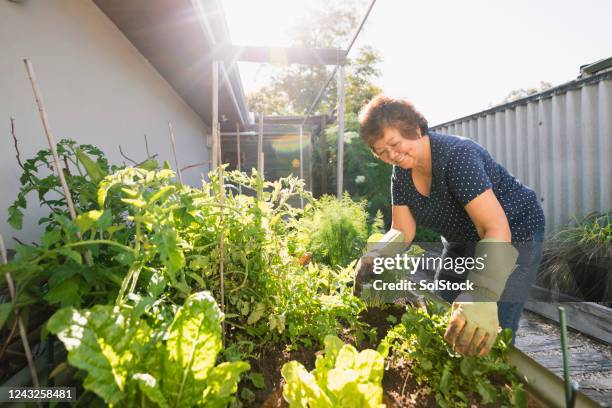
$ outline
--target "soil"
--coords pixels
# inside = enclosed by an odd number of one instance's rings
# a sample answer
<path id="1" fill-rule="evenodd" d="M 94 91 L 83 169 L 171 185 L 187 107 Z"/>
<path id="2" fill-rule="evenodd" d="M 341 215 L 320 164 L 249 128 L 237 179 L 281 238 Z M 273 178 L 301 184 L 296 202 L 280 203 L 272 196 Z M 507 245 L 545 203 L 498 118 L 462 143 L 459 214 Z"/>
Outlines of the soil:
<path id="1" fill-rule="evenodd" d="M 317 351 L 313 349 L 300 349 L 296 351 L 284 351 L 269 349 L 261 350 L 261 359 L 251 361 L 253 371 L 262 373 L 265 381 L 265 389 L 255 391 L 255 399 L 245 406 L 268 408 L 289 408 L 282 395 L 283 380 L 280 374 L 280 369 L 285 362 L 296 360 L 303 364 L 309 371 L 313 369 Z M 421 408 L 439 407 L 435 400 L 434 394 L 428 387 L 419 385 L 411 374 L 411 363 L 404 360 L 390 364 L 386 367 L 383 382 L 384 395 L 383 402 L 387 407 L 400 408 Z M 377 308 L 371 308 L 362 313 L 361 320 L 376 328 L 377 334 L 374 345 L 365 340 L 357 349 L 374 348 L 394 324 L 387 320 L 389 315 L 394 315 L 399 323 L 404 309 L 402 305 L 392 305 L 383 309 Z M 541 407 L 529 396 L 528 408 L 537 408 Z M 492 408 L 496 405 L 479 405 L 473 404 L 472 407 Z M 342 339 L 349 342 L 353 336 L 345 334 Z M 253 391 L 253 386 L 248 387 Z"/>

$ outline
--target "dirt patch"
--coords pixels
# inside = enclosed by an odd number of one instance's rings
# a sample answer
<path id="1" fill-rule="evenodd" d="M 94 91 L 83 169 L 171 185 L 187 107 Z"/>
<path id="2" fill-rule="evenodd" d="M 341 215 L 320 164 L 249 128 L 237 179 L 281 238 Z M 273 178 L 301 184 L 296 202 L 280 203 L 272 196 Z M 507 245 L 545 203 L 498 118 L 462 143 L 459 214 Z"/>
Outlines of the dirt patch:
<path id="1" fill-rule="evenodd" d="M 405 311 L 405 306 L 398 304 L 391 304 L 384 307 L 371 307 L 361 313 L 360 318 L 361 321 L 376 329 L 376 339 L 374 344 L 367 344 L 362 348 L 375 348 L 386 335 L 389 330 L 397 324 L 401 322 L 401 318 Z"/>
<path id="2" fill-rule="evenodd" d="M 249 401 L 245 401 L 245 407 L 288 407 L 282 396 L 282 390 L 283 380 L 281 374 L 281 369 L 284 364 L 289 361 L 295 360 L 303 364 L 309 371 L 313 369 L 316 356 L 318 349 L 311 349 L 303 348 L 296 350 L 276 349 L 268 346 L 262 348 L 258 359 L 253 359 L 248 362 L 251 364 L 251 371 L 262 373 L 264 380 L 264 389 L 257 389 L 248 381 L 243 381 L 239 387 L 238 394 L 239 396 L 243 388 L 247 388 L 254 393 L 254 398 Z"/>

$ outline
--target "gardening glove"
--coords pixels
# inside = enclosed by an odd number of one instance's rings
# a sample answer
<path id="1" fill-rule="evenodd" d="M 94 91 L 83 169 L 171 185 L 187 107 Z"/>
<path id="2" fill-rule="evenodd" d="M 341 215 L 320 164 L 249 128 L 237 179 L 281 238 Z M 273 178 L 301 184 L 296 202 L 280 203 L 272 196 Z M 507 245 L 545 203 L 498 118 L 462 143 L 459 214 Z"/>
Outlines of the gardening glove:
<path id="1" fill-rule="evenodd" d="M 445 340 L 459 353 L 470 356 L 476 355 L 483 356 L 489 353 L 499 332 L 499 325 L 497 303 L 501 296 L 508 278 L 515 268 L 518 252 L 511 243 L 501 241 L 494 239 L 483 239 L 477 244 L 474 257 L 483 259 L 484 267 L 479 271 L 472 270 L 468 277 L 474 284 L 474 291 L 461 293 L 453 303 L 450 321 L 445 334 Z"/>
<path id="2" fill-rule="evenodd" d="M 404 245 L 404 235 L 401 231 L 394 229 L 390 229 L 387 233 L 380 238 L 377 242 L 368 244 L 369 251 L 363 256 L 359 260 L 356 266 L 354 274 L 355 279 L 354 290 L 355 296 L 360 296 L 362 291 L 363 284 L 367 282 L 373 275 L 373 271 L 374 259 L 380 257 L 386 257 L 393 256 L 402 250 Z"/>

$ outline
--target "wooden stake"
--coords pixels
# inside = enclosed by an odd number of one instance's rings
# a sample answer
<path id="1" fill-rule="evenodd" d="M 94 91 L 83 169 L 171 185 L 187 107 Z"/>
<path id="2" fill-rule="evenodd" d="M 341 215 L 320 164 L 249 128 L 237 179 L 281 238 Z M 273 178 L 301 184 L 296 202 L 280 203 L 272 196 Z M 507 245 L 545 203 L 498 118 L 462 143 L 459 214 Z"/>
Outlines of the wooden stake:
<path id="1" fill-rule="evenodd" d="M 237 153 L 237 169 L 240 173 L 241 169 L 241 153 L 240 132 L 240 125 L 237 121 L 236 126 L 236 133 Z M 241 185 L 242 184 L 238 184 L 239 194 L 242 194 Z"/>
<path id="2" fill-rule="evenodd" d="M 40 384 L 34 363 L 32 354 L 27 337 L 27 332 L 24 324 L 18 309 L 15 309 L 15 314 L 18 321 L 18 325 L 21 339 L 23 344 L 24 350 L 30 371 L 33 385 L 34 387 L 39 388 Z M 12 302 L 15 303 L 16 297 L 16 290 L 14 282 L 10 273 L 8 271 L 5 276 Z M 0 233 L 0 251 L 2 259 L 2 264 L 8 263 L 8 259 L 4 242 L 2 235 Z"/>
<path id="3" fill-rule="evenodd" d="M 257 155 L 258 163 L 257 170 L 261 177 L 264 178 L 264 174 L 263 151 L 263 136 L 264 120 L 264 116 L 261 112 L 259 116 L 258 143 L 258 151 Z"/>
<path id="4" fill-rule="evenodd" d="M 221 311 L 225 313 L 224 285 L 224 236 L 222 231 L 220 237 L 220 285 L 221 307 Z M 218 167 L 219 180 L 219 184 L 220 202 L 221 206 L 223 206 L 225 199 L 224 180 L 223 165 Z M 225 320 L 223 320 L 222 325 L 222 332 L 223 346 L 225 346 L 225 335 L 226 331 L 225 326 Z M 223 207 L 221 209 L 221 224 L 223 224 Z"/>
<path id="5" fill-rule="evenodd" d="M 45 133 L 49 144 L 53 159 L 56 172 L 60 180 L 66 199 L 67 204 L 71 218 L 74 222 L 77 216 L 71 194 L 69 190 L 62 170 L 53 136 L 51 131 L 43 101 L 32 65 L 29 59 L 24 59 L 26 70 L 33 90 L 40 115 Z M 87 265 L 91 266 L 93 262 L 89 251 L 84 251 L 84 257 Z M 81 240 L 81 234 L 77 231 L 77 237 Z"/>
<path id="6" fill-rule="evenodd" d="M 151 157 L 150 154 L 148 143 L 147 135 L 145 133 L 144 135 L 145 145 L 147 157 L 148 160 Z"/>
<path id="7" fill-rule="evenodd" d="M 300 180 L 304 181 L 303 166 L 303 126 L 299 125 L 299 129 L 299 174 Z M 300 196 L 300 208 L 303 209 L 304 207 L 304 200 L 302 196 Z"/>
<path id="8" fill-rule="evenodd" d="M 169 120 L 168 124 L 170 135 L 172 147 L 173 154 L 178 177 L 180 183 L 183 184 L 182 178 L 181 171 L 177 157 L 175 139 L 173 131 L 171 122 Z"/>

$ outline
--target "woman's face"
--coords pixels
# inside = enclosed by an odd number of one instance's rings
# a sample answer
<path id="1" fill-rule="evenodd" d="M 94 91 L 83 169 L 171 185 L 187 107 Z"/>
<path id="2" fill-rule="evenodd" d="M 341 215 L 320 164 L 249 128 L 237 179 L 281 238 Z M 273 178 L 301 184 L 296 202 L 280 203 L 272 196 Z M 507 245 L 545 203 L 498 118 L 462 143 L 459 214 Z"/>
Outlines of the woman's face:
<path id="1" fill-rule="evenodd" d="M 396 128 L 385 128 L 382 138 L 378 140 L 373 144 L 372 149 L 377 156 L 385 162 L 406 169 L 410 169 L 415 167 L 419 162 L 421 142 L 421 135 L 419 127 L 416 130 L 416 140 L 404 138 Z"/>

